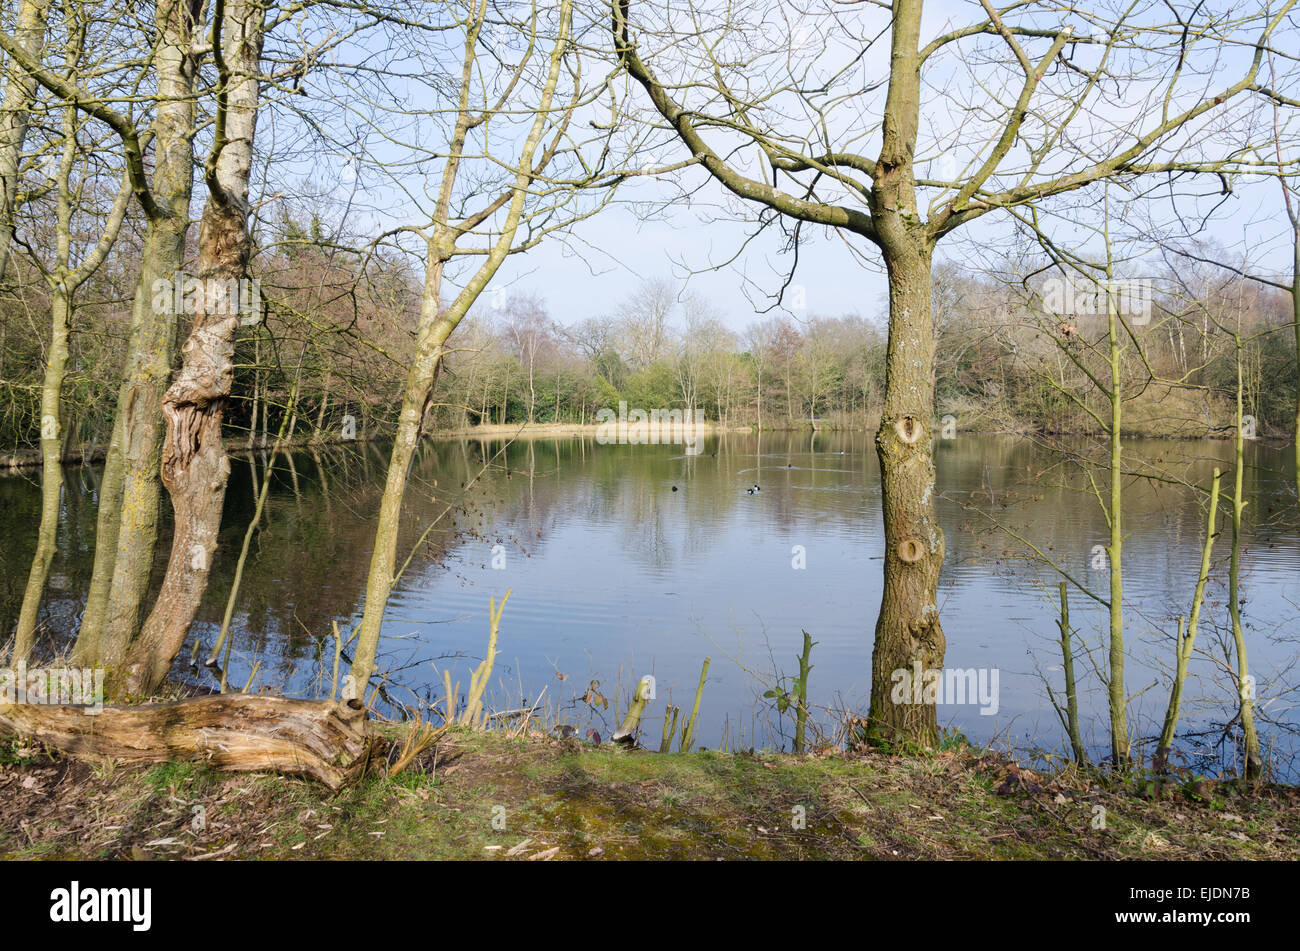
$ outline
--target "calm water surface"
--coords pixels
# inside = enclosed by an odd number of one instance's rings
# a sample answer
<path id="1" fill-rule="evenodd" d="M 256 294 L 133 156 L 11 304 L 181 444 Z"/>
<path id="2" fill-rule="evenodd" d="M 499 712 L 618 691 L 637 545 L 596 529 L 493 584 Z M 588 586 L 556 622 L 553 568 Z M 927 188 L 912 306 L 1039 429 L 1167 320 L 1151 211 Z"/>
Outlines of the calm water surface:
<path id="1" fill-rule="evenodd" d="M 503 620 L 491 701 L 500 710 L 535 705 L 608 736 L 620 697 L 646 672 L 656 675 L 658 698 L 645 722 L 650 744 L 657 745 L 664 700 L 689 708 L 703 657 L 713 658 L 701 712 L 700 744 L 788 747 L 791 730 L 761 697 L 777 673 L 791 673 L 806 629 L 815 640 L 810 700 L 824 708 L 864 710 L 869 689 L 872 633 L 880 596 L 882 534 L 877 461 L 867 433 L 714 436 L 695 457 L 674 446 L 599 446 L 590 441 L 428 441 L 414 466 L 399 557 L 419 546 L 389 602 L 381 662 L 393 701 L 441 701 L 443 667 L 463 685 L 486 648 L 488 598 L 512 591 Z M 941 723 L 976 740 L 1059 753 L 1064 737 L 1044 684 L 1061 691 L 1056 574 L 1009 533 L 1020 535 L 1094 593 L 1107 595 L 1106 521 L 1086 482 L 1056 454 L 1028 438 L 962 435 L 938 445 L 940 512 L 948 548 L 939 597 L 950 667 L 998 671 L 998 711 L 985 716 L 975 704 L 942 706 Z M 346 629 L 358 620 L 386 455 L 374 445 L 277 456 L 271 467 L 272 493 L 236 603 L 230 682 L 242 685 L 259 660 L 256 686 L 313 696 L 332 663 L 331 620 Z M 1290 449 L 1250 446 L 1243 590 L 1251 668 L 1257 678 L 1263 741 L 1283 773 L 1294 778 L 1300 540 Z M 1146 738 L 1158 732 L 1167 698 L 1174 617 L 1189 610 L 1205 529 L 1201 499 L 1189 488 L 1134 479 L 1126 485 L 1125 586 L 1132 729 Z M 1231 681 L 1222 672 L 1231 659 L 1225 591 L 1230 535 L 1224 522 L 1185 704 L 1186 755 L 1209 769 L 1233 754 Z M 92 562 L 98 470 L 69 468 L 62 535 L 43 618 L 52 646 L 76 631 Z M 13 631 L 39 515 L 35 474 L 0 477 L 0 622 Z M 217 566 L 196 629 L 206 651 L 215 638 L 268 454 L 236 456 Z M 1104 611 L 1072 588 L 1071 617 L 1086 655 L 1077 662 L 1086 739 L 1099 757 L 1105 749 Z M 1229 444 L 1149 441 L 1130 444 L 1126 461 L 1204 485 L 1216 463 L 1228 471 Z M 580 698 L 593 680 L 611 705 L 596 711 Z M 191 669 L 187 649 L 174 673 L 209 684 L 211 676 Z M 464 491 L 487 459 L 489 471 Z"/>

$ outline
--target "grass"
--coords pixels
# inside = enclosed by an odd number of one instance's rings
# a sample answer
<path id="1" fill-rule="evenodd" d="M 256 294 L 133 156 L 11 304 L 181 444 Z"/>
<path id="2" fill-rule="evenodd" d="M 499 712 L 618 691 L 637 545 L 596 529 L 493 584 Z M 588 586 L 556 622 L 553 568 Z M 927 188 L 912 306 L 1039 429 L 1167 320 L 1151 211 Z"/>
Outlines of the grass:
<path id="1" fill-rule="evenodd" d="M 1047 778 L 961 744 L 926 755 L 653 754 L 592 747 L 574 741 L 455 730 L 395 778 L 375 774 L 336 794 L 308 780 L 280 776 L 223 774 L 193 762 L 109 770 L 0 744 L 0 857 L 19 858 L 488 859 L 992 859 L 1295 858 L 1300 841 L 1300 795 L 1293 787 L 1265 787 L 1247 796 L 1229 784 L 1192 783 L 1160 789 L 1069 773 Z"/>

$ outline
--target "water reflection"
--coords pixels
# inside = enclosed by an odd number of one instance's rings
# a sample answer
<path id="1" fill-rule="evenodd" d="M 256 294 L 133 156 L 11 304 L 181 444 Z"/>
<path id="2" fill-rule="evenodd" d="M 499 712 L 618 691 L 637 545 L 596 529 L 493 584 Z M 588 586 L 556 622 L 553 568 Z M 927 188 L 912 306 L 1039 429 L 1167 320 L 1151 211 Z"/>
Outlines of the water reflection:
<path id="1" fill-rule="evenodd" d="M 496 688 L 502 706 L 526 700 L 566 703 L 595 678 L 607 693 L 653 671 L 661 700 L 689 703 L 704 655 L 714 658 L 701 715 L 701 743 L 782 744 L 755 672 L 793 671 L 804 628 L 816 639 L 811 694 L 815 704 L 862 709 L 869 689 L 871 641 L 881 584 L 879 478 L 872 437 L 864 432 L 714 436 L 695 457 L 674 446 L 599 446 L 588 440 L 427 442 L 414 463 L 399 552 L 417 550 L 390 599 L 380 667 L 390 674 L 393 697 L 439 699 L 441 666 L 462 682 L 485 648 L 487 598 L 514 589 L 502 626 Z M 1094 546 L 1107 542 L 1107 523 L 1088 481 L 1060 454 L 1029 438 L 961 436 L 938 444 L 940 515 L 949 546 L 940 592 L 950 667 L 1000 669 L 999 714 L 983 718 L 974 705 L 941 708 L 941 721 L 979 741 L 1006 739 L 1018 747 L 1062 748 L 1062 731 L 1042 682 L 1061 683 L 1056 626 L 1057 573 L 1012 537 L 1021 536 L 1084 586 L 1104 598 L 1108 572 L 1094 568 Z M 331 621 L 347 626 L 359 619 L 373 527 L 387 459 L 384 446 L 357 445 L 314 452 L 236 454 L 215 572 L 194 630 L 205 649 L 214 641 L 233 579 L 234 564 L 262 478 L 272 479 L 272 491 L 236 603 L 231 683 L 241 684 L 259 660 L 258 686 L 311 695 L 332 662 Z M 1150 737 L 1163 717 L 1175 616 L 1188 612 L 1205 529 L 1201 500 L 1185 483 L 1207 484 L 1214 465 L 1230 470 L 1230 444 L 1146 441 L 1129 445 L 1126 464 L 1135 473 L 1159 471 L 1166 481 L 1126 481 L 1126 596 L 1133 730 Z M 1257 445 L 1249 449 L 1243 589 L 1252 669 L 1258 677 L 1263 741 L 1284 760 L 1293 746 L 1300 530 L 1289 451 Z M 98 469 L 69 469 L 59 547 L 42 620 L 52 647 L 72 636 L 90 579 Z M 1226 533 L 1218 545 L 1196 660 L 1183 706 L 1189 732 L 1207 731 L 1202 746 L 1216 746 L 1214 726 L 1230 718 L 1233 690 L 1221 667 L 1230 658 L 1226 602 Z M 0 621 L 13 630 L 34 540 L 39 498 L 33 475 L 0 477 L 6 541 L 0 563 Z M 1095 752 L 1105 749 L 1104 608 L 1074 589 L 1071 618 L 1090 654 L 1078 663 L 1086 740 Z M 201 679 L 185 652 L 175 673 Z M 1066 448 L 1083 456 L 1093 448 L 1081 441 Z"/>

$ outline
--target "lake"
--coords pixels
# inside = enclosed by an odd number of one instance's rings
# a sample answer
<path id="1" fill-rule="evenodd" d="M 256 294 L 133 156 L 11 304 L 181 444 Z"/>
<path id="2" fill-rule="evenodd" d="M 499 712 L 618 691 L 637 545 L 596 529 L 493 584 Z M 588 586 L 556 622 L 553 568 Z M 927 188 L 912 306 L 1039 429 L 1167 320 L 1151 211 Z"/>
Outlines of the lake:
<path id="1" fill-rule="evenodd" d="M 804 629 L 814 638 L 809 698 L 830 739 L 841 711 L 865 711 L 882 571 L 878 468 L 871 434 L 847 432 L 714 435 L 692 456 L 679 446 L 599 445 L 593 440 L 433 440 L 423 443 L 412 473 L 398 563 L 416 549 L 388 604 L 379 669 L 387 675 L 385 711 L 420 700 L 442 704 L 442 669 L 464 690 L 486 647 L 488 599 L 510 589 L 487 706 L 499 712 L 535 706 L 550 718 L 609 736 L 637 679 L 652 673 L 658 691 L 645 720 L 645 743 L 656 748 L 666 700 L 689 710 L 704 657 L 712 658 L 697 731 L 699 746 L 789 748 L 793 727 L 763 695 L 781 674 L 795 674 Z M 1034 437 L 961 435 L 936 443 L 941 515 L 948 551 L 939 593 L 949 667 L 997 673 L 996 703 L 940 706 L 940 724 L 977 742 L 999 744 L 1029 755 L 1062 754 L 1068 747 L 1043 683 L 1062 693 L 1057 625 L 1059 575 L 1008 533 L 1019 535 L 1096 594 L 1107 595 L 1106 521 L 1080 472 Z M 333 659 L 332 620 L 346 630 L 358 620 L 387 452 L 376 443 L 277 455 L 270 498 L 236 602 L 229 680 L 241 688 L 258 662 L 253 687 L 309 696 L 328 693 Z M 1261 745 L 1280 775 L 1294 779 L 1300 539 L 1290 448 L 1249 445 L 1247 529 L 1242 585 L 1251 668 L 1257 679 Z M 1202 501 L 1187 486 L 1134 479 L 1126 483 L 1125 583 L 1131 730 L 1145 739 L 1158 733 L 1167 700 L 1175 617 L 1189 611 L 1205 529 Z M 1234 687 L 1222 670 L 1232 657 L 1225 591 L 1231 525 L 1223 521 L 1181 724 L 1181 756 L 1210 773 L 1234 759 Z M 98 469 L 68 468 L 63 522 L 42 620 L 53 647 L 74 634 L 91 572 Z M 235 452 L 220 549 L 196 630 L 206 652 L 214 640 L 232 583 L 233 568 L 270 454 Z M 0 522 L 6 542 L 0 564 L 0 621 L 13 632 L 39 515 L 36 471 L 0 476 Z M 1078 643 L 1092 650 L 1076 662 L 1085 740 L 1097 758 L 1106 752 L 1104 608 L 1072 588 L 1071 616 Z M 1216 463 L 1230 491 L 1229 442 L 1133 441 L 1125 462 L 1205 486 Z M 212 686 L 212 675 L 191 666 L 187 647 L 173 674 Z"/>

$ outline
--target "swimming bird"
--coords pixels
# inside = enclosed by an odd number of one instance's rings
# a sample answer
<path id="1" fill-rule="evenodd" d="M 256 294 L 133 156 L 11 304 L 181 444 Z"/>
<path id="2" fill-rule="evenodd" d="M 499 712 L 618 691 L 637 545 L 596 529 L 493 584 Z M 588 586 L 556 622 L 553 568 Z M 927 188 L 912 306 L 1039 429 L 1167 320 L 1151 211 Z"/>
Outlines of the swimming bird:
<path id="1" fill-rule="evenodd" d="M 756 484 L 753 487 L 753 491 L 756 493 L 761 491 L 760 487 Z"/>
<path id="2" fill-rule="evenodd" d="M 673 487 L 672 485 L 672 492 L 676 492 L 678 491 L 678 487 L 674 485 Z"/>
<path id="3" fill-rule="evenodd" d="M 751 495 L 755 494 L 755 490 L 752 488 L 750 488 L 746 490 L 748 495 L 749 494 Z"/>

